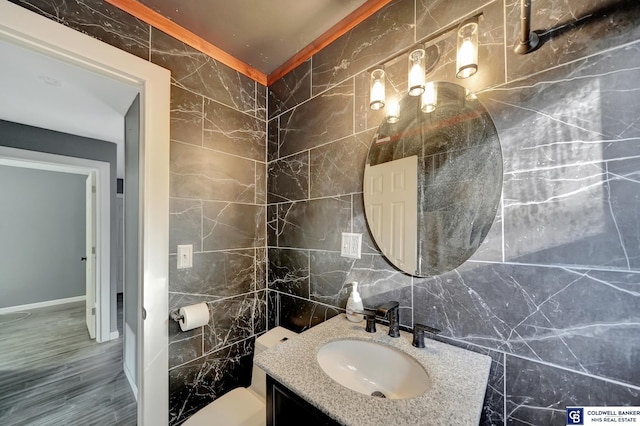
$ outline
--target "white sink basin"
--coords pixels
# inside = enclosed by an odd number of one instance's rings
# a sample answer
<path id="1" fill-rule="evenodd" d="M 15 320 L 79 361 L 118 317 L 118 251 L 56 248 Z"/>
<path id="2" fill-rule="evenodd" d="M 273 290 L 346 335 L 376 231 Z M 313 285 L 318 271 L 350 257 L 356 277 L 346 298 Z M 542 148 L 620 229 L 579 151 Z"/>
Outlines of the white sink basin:
<path id="1" fill-rule="evenodd" d="M 354 340 L 339 340 L 322 345 L 317 354 L 317 359 L 320 366 L 325 373 L 336 382 L 350 389 L 363 394 L 381 397 L 380 391 L 386 398 L 395 399 L 405 399 L 420 396 L 430 387 L 430 380 L 424 368 L 409 355 L 387 346 L 373 342 Z"/>

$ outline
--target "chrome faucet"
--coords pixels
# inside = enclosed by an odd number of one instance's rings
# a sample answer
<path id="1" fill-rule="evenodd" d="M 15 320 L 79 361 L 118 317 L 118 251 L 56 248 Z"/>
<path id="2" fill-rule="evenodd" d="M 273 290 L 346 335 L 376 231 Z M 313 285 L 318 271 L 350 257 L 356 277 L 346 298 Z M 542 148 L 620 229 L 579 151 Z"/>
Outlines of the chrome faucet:
<path id="1" fill-rule="evenodd" d="M 365 316 L 366 320 L 366 326 L 365 331 L 372 333 L 376 332 L 375 322 L 376 324 L 376 315 L 386 318 L 389 322 L 389 329 L 388 336 L 395 338 L 400 337 L 399 326 L 399 302 L 395 301 L 391 301 L 380 306 L 374 310 L 370 309 L 366 309 L 362 312 Z"/>

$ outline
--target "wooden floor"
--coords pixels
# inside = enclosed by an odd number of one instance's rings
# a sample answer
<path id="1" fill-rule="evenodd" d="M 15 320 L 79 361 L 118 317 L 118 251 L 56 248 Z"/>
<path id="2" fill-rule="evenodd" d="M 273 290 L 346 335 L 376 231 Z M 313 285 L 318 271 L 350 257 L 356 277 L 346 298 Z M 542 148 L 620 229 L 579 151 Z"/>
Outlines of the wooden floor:
<path id="1" fill-rule="evenodd" d="M 136 401 L 122 370 L 122 338 L 99 344 L 90 339 L 86 328 L 84 302 L 80 302 L 31 310 L 27 313 L 16 313 L 0 315 L 0 425 L 98 425 L 121 426 L 136 425 Z"/>

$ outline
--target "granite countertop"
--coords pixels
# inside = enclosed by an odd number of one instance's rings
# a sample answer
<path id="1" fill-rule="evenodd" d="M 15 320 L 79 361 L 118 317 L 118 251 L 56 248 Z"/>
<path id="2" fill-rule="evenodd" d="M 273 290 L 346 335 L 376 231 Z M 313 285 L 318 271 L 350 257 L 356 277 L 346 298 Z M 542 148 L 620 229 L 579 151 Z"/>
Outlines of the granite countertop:
<path id="1" fill-rule="evenodd" d="M 425 348 L 419 349 L 411 345 L 412 335 L 403 331 L 400 338 L 387 337 L 388 327 L 377 324 L 377 333 L 365 333 L 364 323 L 351 323 L 341 314 L 310 329 L 299 335 L 256 356 L 254 362 L 269 375 L 333 419 L 347 426 L 364 426 L 388 424 L 401 425 L 478 425 L 482 408 L 491 362 L 490 357 L 425 338 Z M 344 339 L 371 341 L 393 347 L 414 357 L 425 369 L 431 381 L 431 386 L 422 396 L 408 399 L 384 399 L 361 394 L 345 387 L 332 380 L 319 366 L 316 356 L 319 349 L 326 343 Z"/>

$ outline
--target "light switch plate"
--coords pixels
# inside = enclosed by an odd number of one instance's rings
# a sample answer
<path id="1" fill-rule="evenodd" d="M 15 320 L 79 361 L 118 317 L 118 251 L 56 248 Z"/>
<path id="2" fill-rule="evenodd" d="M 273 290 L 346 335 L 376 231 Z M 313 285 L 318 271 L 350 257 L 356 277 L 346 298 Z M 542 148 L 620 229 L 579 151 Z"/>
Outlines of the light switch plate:
<path id="1" fill-rule="evenodd" d="M 192 262 L 193 254 L 192 256 L 193 245 L 177 245 L 177 269 L 192 268 Z"/>
<path id="2" fill-rule="evenodd" d="M 356 233 L 342 233 L 341 254 L 342 257 L 352 258 L 357 259 L 361 259 L 361 252 L 362 234 Z"/>

